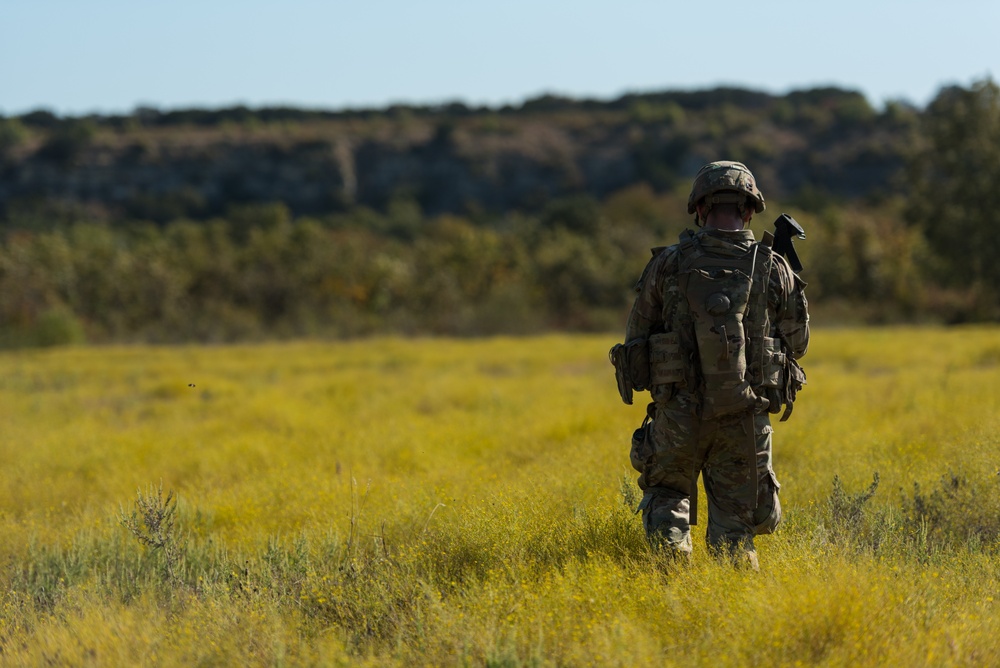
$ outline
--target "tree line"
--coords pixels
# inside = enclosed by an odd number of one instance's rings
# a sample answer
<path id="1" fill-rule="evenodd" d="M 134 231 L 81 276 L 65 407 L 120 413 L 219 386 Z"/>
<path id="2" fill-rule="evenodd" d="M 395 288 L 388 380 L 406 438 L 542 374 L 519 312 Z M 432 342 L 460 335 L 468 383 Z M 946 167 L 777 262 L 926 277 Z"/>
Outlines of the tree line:
<path id="1" fill-rule="evenodd" d="M 618 329 L 631 302 L 631 289 L 652 247 L 672 242 L 691 221 L 684 213 L 687 181 L 654 183 L 647 178 L 598 195 L 578 189 L 545 198 L 537 206 L 503 210 L 433 211 L 416 191 L 399 189 L 378 207 L 351 201 L 318 213 L 300 213 L 283 200 L 231 202 L 223 212 L 196 219 L 182 210 L 159 221 L 116 216 L 92 202 L 16 204 L 5 209 L 0 256 L 0 344 L 7 347 L 85 341 L 227 341 L 296 336 L 359 336 L 380 333 L 472 335 Z M 912 130 L 899 165 L 862 197 L 837 197 L 810 183 L 769 198 L 769 210 L 753 221 L 758 234 L 781 211 L 789 211 L 807 227 L 808 239 L 799 243 L 810 299 L 821 319 L 871 322 L 996 320 L 1000 315 L 996 287 L 1000 274 L 998 228 L 991 195 L 1000 170 L 1000 93 L 990 80 L 942 90 L 929 106 L 904 124 Z M 7 160 L 1 190 L 25 168 L 23 138 L 5 145 L 21 158 Z M 563 111 L 568 103 L 555 99 L 536 103 Z M 570 106 L 573 114 L 597 112 Z M 761 174 L 775 168 L 763 160 Z"/>

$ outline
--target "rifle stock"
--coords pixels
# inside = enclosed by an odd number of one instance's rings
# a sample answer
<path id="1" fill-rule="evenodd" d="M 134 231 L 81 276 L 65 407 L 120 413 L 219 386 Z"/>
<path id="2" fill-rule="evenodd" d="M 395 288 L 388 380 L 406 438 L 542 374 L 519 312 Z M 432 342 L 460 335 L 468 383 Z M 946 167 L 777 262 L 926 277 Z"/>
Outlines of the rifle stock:
<path id="1" fill-rule="evenodd" d="M 790 215 L 783 213 L 774 222 L 775 229 L 773 251 L 785 256 L 792 269 L 797 273 L 802 271 L 803 267 L 793 246 L 793 236 L 800 239 L 806 239 L 805 232 L 801 225 Z"/>

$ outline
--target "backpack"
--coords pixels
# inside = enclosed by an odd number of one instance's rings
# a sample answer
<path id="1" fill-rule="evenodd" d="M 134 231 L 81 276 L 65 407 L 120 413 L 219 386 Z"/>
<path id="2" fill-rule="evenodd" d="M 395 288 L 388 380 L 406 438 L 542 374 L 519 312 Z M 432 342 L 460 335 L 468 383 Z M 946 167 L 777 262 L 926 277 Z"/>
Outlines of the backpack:
<path id="1" fill-rule="evenodd" d="M 771 325 L 767 301 L 773 263 L 772 236 L 768 233 L 741 255 L 723 256 L 706 250 L 695 235 L 686 230 L 677 248 L 676 277 L 678 292 L 670 335 L 662 335 L 667 347 L 659 352 L 657 337 L 650 337 L 650 360 L 654 377 L 659 359 L 673 359 L 671 381 L 679 381 L 696 390 L 701 399 L 700 414 L 703 419 L 712 419 L 745 411 L 778 413 L 785 404 L 784 421 L 789 417 L 796 392 L 805 383 L 805 376 L 798 364 L 784 350 L 780 339 L 770 337 Z M 679 360 L 686 360 L 686 369 L 681 372 Z M 661 376 L 651 381 L 667 379 Z"/>

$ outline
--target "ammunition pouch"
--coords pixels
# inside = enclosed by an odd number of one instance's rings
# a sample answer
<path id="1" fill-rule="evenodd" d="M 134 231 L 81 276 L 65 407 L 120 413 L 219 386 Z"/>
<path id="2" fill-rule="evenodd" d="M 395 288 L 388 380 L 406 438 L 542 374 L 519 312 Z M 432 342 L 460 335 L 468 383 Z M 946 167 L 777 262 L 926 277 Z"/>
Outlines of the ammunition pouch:
<path id="1" fill-rule="evenodd" d="M 769 404 L 768 411 L 773 414 L 781 411 L 782 405 L 786 403 L 783 395 L 786 373 L 787 357 L 781 348 L 781 339 L 765 337 L 762 340 L 762 356 L 763 362 L 761 370 L 761 380 L 758 393 L 768 399 Z"/>
<path id="2" fill-rule="evenodd" d="M 675 332 L 652 335 L 649 339 L 650 389 L 654 401 L 662 402 L 667 401 L 676 393 L 676 388 L 685 385 L 689 362 L 682 350 L 679 333 Z"/>
<path id="3" fill-rule="evenodd" d="M 609 350 L 609 358 L 615 369 L 615 374 L 619 393 L 624 403 L 629 405 L 633 404 L 633 391 L 641 391 L 650 388 L 650 364 L 648 343 L 646 339 L 635 339 L 624 344 L 616 344 Z"/>
<path id="4" fill-rule="evenodd" d="M 648 342 L 650 371 L 650 386 L 653 387 L 684 382 L 685 377 L 686 363 L 681 351 L 680 338 L 677 332 L 651 335 Z"/>
<path id="5" fill-rule="evenodd" d="M 616 344 L 609 352 L 609 358 L 615 369 L 619 392 L 624 403 L 631 405 L 634 391 L 651 390 L 655 400 L 663 401 L 673 395 L 675 386 L 685 383 L 686 360 L 682 352 L 678 333 L 671 332 L 651 335 L 648 340 L 637 339 L 625 344 Z"/>

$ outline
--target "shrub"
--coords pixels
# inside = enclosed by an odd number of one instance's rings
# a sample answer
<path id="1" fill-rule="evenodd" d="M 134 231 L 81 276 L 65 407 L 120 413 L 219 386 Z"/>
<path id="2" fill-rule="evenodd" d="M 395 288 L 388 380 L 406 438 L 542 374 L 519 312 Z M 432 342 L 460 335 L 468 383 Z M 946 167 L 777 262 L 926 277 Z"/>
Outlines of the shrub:
<path id="1" fill-rule="evenodd" d="M 996 473 L 972 477 L 950 473 L 940 477 L 936 485 L 927 490 L 918 483 L 914 483 L 913 498 L 905 504 L 911 522 L 925 527 L 928 541 L 934 546 L 946 547 L 965 546 L 975 550 L 982 548 L 995 549 L 1000 544 L 1000 477 Z"/>
<path id="2" fill-rule="evenodd" d="M 30 335 L 34 344 L 41 347 L 48 347 L 62 345 L 80 344 L 86 342 L 86 337 L 82 323 L 70 310 L 64 307 L 53 307 L 41 313 Z"/>

